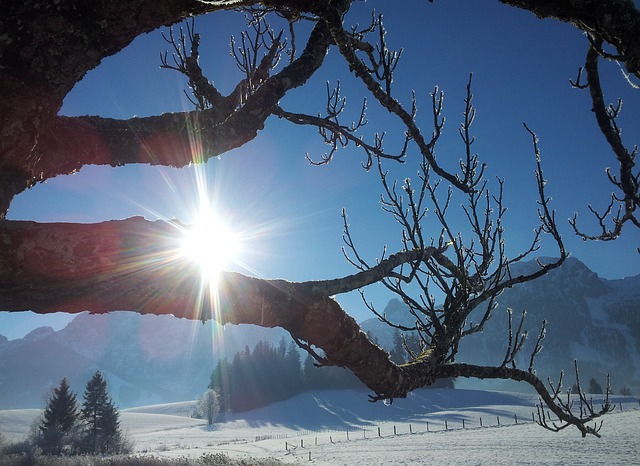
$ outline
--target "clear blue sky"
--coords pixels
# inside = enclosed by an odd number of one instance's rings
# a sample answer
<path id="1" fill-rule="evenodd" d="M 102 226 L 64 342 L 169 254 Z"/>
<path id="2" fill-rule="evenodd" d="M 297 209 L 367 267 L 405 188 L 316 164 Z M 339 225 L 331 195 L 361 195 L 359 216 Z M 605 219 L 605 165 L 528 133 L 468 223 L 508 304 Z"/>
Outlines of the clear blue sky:
<path id="1" fill-rule="evenodd" d="M 395 80 L 395 97 L 408 105 L 411 88 L 416 90 L 420 109 L 419 124 L 427 136 L 431 133 L 429 94 L 436 84 L 445 91 L 446 133 L 436 151 L 445 166 L 454 167 L 463 152 L 456 133 L 461 118 L 465 88 L 469 73 L 474 72 L 474 101 L 478 112 L 474 130 L 477 151 L 488 166 L 488 176 L 506 178 L 507 240 L 513 251 L 527 243 L 536 222 L 534 167 L 530 138 L 521 125 L 525 121 L 539 136 L 548 188 L 569 251 L 605 279 L 640 274 L 639 231 L 628 227 L 621 239 L 613 243 L 584 243 L 573 236 L 565 220 L 578 211 L 584 227 L 590 226 L 587 204 L 603 209 L 612 191 L 603 170 L 616 162 L 596 126 L 587 92 L 570 88 L 569 79 L 574 79 L 586 52 L 586 38 L 572 26 L 548 20 L 537 20 L 532 14 L 499 4 L 493 0 L 430 2 L 419 0 L 400 2 L 357 2 L 352 15 L 361 24 L 367 23 L 371 7 L 384 14 L 390 46 L 405 49 Z M 393 220 L 382 213 L 379 204 L 380 189 L 375 171 L 366 172 L 359 166 L 364 157 L 352 147 L 339 153 L 333 164 L 312 168 L 303 157 L 307 151 L 314 157 L 327 150 L 312 129 L 301 130 L 272 117 L 256 140 L 207 164 L 204 170 L 215 204 L 247 238 L 240 264 L 233 268 L 259 277 L 299 280 L 332 278 L 355 272 L 342 258 L 341 208 L 346 207 L 355 238 L 372 263 L 386 243 L 392 253 L 400 246 Z M 40 221 L 92 222 L 142 215 L 148 218 L 178 218 L 188 222 L 195 202 L 194 167 L 180 170 L 145 166 L 128 166 L 115 169 L 108 167 L 85 167 L 78 174 L 55 178 L 16 197 L 7 217 Z M 119 119 L 192 108 L 183 96 L 184 80 L 175 72 L 159 69 L 159 53 L 167 48 L 158 30 L 138 38 L 126 49 L 89 73 L 66 98 L 62 113 L 66 115 L 100 115 Z M 243 24 L 238 14 L 224 13 L 196 19 L 196 27 L 202 36 L 202 66 L 223 92 L 228 92 L 240 77 L 228 53 L 229 35 L 238 36 Z M 315 113 L 324 109 L 325 82 L 340 79 L 350 107 L 356 113 L 364 94 L 362 85 L 348 74 L 344 61 L 333 49 L 321 71 L 304 87 L 283 99 L 285 109 Z M 640 143 L 640 93 L 627 86 L 616 63 L 601 66 L 607 100 L 625 99 L 621 122 L 627 146 Z M 0 312 L 0 333 L 14 339 L 43 324 L 59 328 L 70 319 L 67 315 L 47 316 Z M 367 132 L 387 131 L 389 142 L 398 139 L 401 129 L 371 102 Z M 356 292 L 337 298 L 358 320 L 370 317 Z M 415 155 L 403 166 L 387 165 L 401 180 L 416 173 Z M 366 295 L 381 309 L 392 296 L 374 286 Z"/>

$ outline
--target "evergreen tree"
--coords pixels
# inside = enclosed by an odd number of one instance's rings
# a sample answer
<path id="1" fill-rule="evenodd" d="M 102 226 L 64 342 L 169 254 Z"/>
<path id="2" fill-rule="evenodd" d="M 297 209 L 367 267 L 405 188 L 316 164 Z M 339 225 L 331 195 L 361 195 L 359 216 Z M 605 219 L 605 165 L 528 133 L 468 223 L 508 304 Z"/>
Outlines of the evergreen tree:
<path id="1" fill-rule="evenodd" d="M 393 347 L 390 353 L 390 359 L 397 364 L 400 364 L 406 361 L 405 356 L 406 352 L 403 345 L 402 336 L 400 332 L 396 329 L 393 334 Z"/>
<path id="2" fill-rule="evenodd" d="M 303 368 L 303 372 L 304 386 L 306 390 L 312 390 L 320 387 L 320 380 L 318 368 L 315 364 L 315 359 L 308 353 L 304 361 Z"/>
<path id="3" fill-rule="evenodd" d="M 600 384 L 593 377 L 590 379 L 589 386 L 589 393 L 594 394 L 602 394 L 603 390 Z"/>
<path id="4" fill-rule="evenodd" d="M 38 439 L 38 443 L 44 454 L 61 454 L 69 445 L 71 432 L 76 425 L 78 417 L 78 409 L 76 396 L 70 389 L 68 381 L 65 376 L 60 382 L 59 386 L 53 390 L 53 392 L 48 401 L 43 413 L 42 420 L 39 426 L 40 436 Z"/>
<path id="5" fill-rule="evenodd" d="M 87 384 L 85 390 L 83 403 L 80 416 L 84 424 L 84 433 L 83 450 L 88 453 L 99 454 L 120 452 L 122 442 L 122 437 L 119 424 L 119 412 L 112 401 L 107 389 L 107 382 L 98 370 Z"/>
<path id="6" fill-rule="evenodd" d="M 215 390 L 219 394 L 220 408 L 220 412 L 225 412 L 230 410 L 230 398 L 231 390 L 229 372 L 230 374 L 230 365 L 227 359 L 225 358 L 217 361 L 216 366 L 212 372 L 210 382 L 207 388 Z"/>
<path id="7" fill-rule="evenodd" d="M 281 337 L 277 351 L 277 355 L 280 360 L 284 361 L 286 354 L 287 348 L 287 344 L 284 336 L 282 337 Z"/>
<path id="8" fill-rule="evenodd" d="M 343 389 L 362 388 L 362 383 L 352 372 L 348 371 L 341 367 L 331 366 L 316 366 L 314 358 L 309 355 L 305 358 L 303 369 L 304 381 L 304 390 L 329 389 Z"/>
<path id="9" fill-rule="evenodd" d="M 302 380 L 301 359 L 297 344 L 292 340 L 289 344 L 285 357 L 284 377 L 285 387 L 285 398 L 288 398 L 302 392 Z"/>

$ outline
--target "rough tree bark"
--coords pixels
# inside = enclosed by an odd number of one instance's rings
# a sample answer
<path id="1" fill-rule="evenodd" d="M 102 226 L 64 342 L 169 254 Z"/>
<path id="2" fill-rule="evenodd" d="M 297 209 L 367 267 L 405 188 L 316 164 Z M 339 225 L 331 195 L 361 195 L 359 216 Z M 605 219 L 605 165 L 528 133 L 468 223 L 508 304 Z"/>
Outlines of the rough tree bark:
<path id="1" fill-rule="evenodd" d="M 0 215 L 3 219 L 13 197 L 36 183 L 58 175 L 72 173 L 87 164 L 155 163 L 182 166 L 192 161 L 186 130 L 188 124 L 197 123 L 195 129 L 202 129 L 206 140 L 210 141 L 209 156 L 218 155 L 254 138 L 284 92 L 303 83 L 321 63 L 326 52 L 328 35 L 320 30 L 310 39 L 306 52 L 278 79 L 265 86 L 257 97 L 230 121 L 226 121 L 233 109 L 220 113 L 214 110 L 201 114 L 197 120 L 192 113 L 120 121 L 95 117 L 66 118 L 57 116 L 65 96 L 84 75 L 99 64 L 102 59 L 120 51 L 136 37 L 164 25 L 170 25 L 190 16 L 253 4 L 248 1 L 201 2 L 196 0 L 176 0 L 157 2 L 147 0 L 85 3 L 75 0 L 41 3 L 34 0 L 25 2 L 3 1 L 0 5 L 0 59 L 2 63 L 0 81 L 3 97 L 0 101 Z M 154 150 L 166 145 L 175 158 L 161 152 L 157 161 L 143 146 L 149 143 Z M 285 3 L 313 9 L 316 2 L 290 1 Z M 137 137 L 129 128 L 134 128 L 139 132 Z"/>
<path id="2" fill-rule="evenodd" d="M 87 3 L 69 0 L 62 2 L 23 2 L 3 1 L 0 6 L 3 13 L 0 19 L 0 59 L 3 65 L 0 74 L 0 88 L 3 94 L 0 103 L 0 210 L 4 216 L 13 196 L 49 176 L 38 167 L 46 153 L 41 146 L 56 122 L 63 98 L 84 75 L 99 64 L 102 59 L 119 51 L 140 34 L 154 30 L 160 26 L 176 22 L 190 14 L 199 14 L 221 8 L 190 0 L 159 2 L 148 1 Z"/>

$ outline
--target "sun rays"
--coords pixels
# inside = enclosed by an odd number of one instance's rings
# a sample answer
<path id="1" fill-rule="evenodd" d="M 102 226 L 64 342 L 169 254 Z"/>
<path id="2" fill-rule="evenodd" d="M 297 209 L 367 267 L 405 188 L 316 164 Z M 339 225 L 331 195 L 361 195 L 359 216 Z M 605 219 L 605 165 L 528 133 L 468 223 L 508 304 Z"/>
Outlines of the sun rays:
<path id="1" fill-rule="evenodd" d="M 188 226 L 184 232 L 180 247 L 180 253 L 187 258 L 197 263 L 200 266 L 204 281 L 216 282 L 219 274 L 235 260 L 240 247 L 238 236 L 232 231 L 228 225 L 211 210 L 207 209 L 197 213 L 194 224 Z"/>

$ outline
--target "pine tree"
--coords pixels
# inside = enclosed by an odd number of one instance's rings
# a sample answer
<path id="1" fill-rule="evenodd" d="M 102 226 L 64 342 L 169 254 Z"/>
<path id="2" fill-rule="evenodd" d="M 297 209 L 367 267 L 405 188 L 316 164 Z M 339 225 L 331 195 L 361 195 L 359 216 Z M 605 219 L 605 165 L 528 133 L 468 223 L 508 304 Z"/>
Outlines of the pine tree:
<path id="1" fill-rule="evenodd" d="M 406 352 L 404 347 L 401 333 L 396 329 L 393 335 L 393 347 L 390 353 L 390 359 L 397 364 L 400 364 L 406 361 L 406 357 L 405 359 Z"/>
<path id="2" fill-rule="evenodd" d="M 289 344 L 285 357 L 285 365 L 284 369 L 285 381 L 285 398 L 288 398 L 301 392 L 302 390 L 303 381 L 301 365 L 301 359 L 297 344 L 292 340 Z"/>
<path id="3" fill-rule="evenodd" d="M 303 370 L 304 388 L 307 390 L 313 390 L 321 387 L 318 367 L 316 367 L 314 358 L 309 354 L 307 354 L 304 361 L 303 366 Z"/>
<path id="4" fill-rule="evenodd" d="M 39 427 L 40 435 L 38 442 L 44 454 L 61 454 L 69 445 L 70 435 L 77 422 L 78 416 L 77 396 L 70 389 L 68 381 L 65 376 L 60 382 L 59 386 L 55 389 L 50 397 L 44 410 L 41 423 Z"/>
<path id="5" fill-rule="evenodd" d="M 80 417 L 84 423 L 85 435 L 83 445 L 86 452 L 94 454 L 114 453 L 120 450 L 122 443 L 122 437 L 119 424 L 119 412 L 112 401 L 107 389 L 107 382 L 98 370 L 86 385 Z"/>
<path id="6" fill-rule="evenodd" d="M 601 386 L 596 380 L 596 379 L 592 377 L 589 382 L 589 393 L 594 394 L 602 394 L 603 390 Z"/>
<path id="7" fill-rule="evenodd" d="M 219 394 L 220 404 L 220 411 L 225 412 L 230 410 L 230 398 L 231 390 L 229 373 L 230 371 L 230 364 L 226 358 L 218 361 L 211 375 L 210 382 L 207 388 L 215 390 Z"/>

